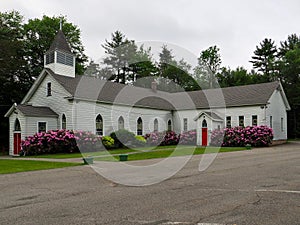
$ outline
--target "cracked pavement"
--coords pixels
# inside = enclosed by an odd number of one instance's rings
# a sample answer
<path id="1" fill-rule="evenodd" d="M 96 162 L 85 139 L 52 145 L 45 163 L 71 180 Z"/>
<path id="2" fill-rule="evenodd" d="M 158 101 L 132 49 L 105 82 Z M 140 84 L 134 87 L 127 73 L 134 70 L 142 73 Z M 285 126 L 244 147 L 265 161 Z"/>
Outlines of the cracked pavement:
<path id="1" fill-rule="evenodd" d="M 0 175 L 0 224 L 102 224 L 116 224 L 129 225 L 138 224 L 153 225 L 182 224 L 210 224 L 235 225 L 246 224 L 269 225 L 284 224 L 295 225 L 300 224 L 300 143 L 294 143 L 255 150 L 219 154 L 211 166 L 205 172 L 199 172 L 198 167 L 201 156 L 194 156 L 182 170 L 171 178 L 158 184 L 144 187 L 131 187 L 115 184 L 103 178 L 88 166 Z M 148 160 L 147 164 L 155 162 L 159 159 Z M 145 163 L 140 161 L 133 164 L 137 165 Z"/>

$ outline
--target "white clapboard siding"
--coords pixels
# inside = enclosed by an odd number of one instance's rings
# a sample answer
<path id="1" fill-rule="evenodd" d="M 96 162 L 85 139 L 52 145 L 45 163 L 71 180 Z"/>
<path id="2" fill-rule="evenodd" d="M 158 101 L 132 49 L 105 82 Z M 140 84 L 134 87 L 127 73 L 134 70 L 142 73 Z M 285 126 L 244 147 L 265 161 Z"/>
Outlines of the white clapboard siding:
<path id="1" fill-rule="evenodd" d="M 270 126 L 270 116 L 272 116 L 272 122 L 273 120 L 272 126 L 274 133 L 274 140 L 286 140 L 287 138 L 287 114 L 284 102 L 282 97 L 280 91 L 276 90 L 272 95 L 269 101 L 270 104 L 268 105 L 266 113 L 267 121 L 267 125 Z M 281 127 L 281 118 L 283 118 L 283 127 Z"/>
<path id="2" fill-rule="evenodd" d="M 103 135 L 108 135 L 112 132 L 118 129 L 118 121 L 120 116 L 122 116 L 124 120 L 124 128 L 133 132 L 136 133 L 137 129 L 137 121 L 140 116 L 143 122 L 143 134 L 148 133 L 153 131 L 154 127 L 154 119 L 157 118 L 159 122 L 159 131 L 163 131 L 167 129 L 166 123 L 162 123 L 168 119 L 168 118 L 172 119 L 170 111 L 141 108 L 107 104 L 99 103 L 88 101 L 77 101 L 74 104 L 74 108 L 76 108 L 76 114 L 74 114 L 75 129 L 80 130 L 92 131 L 91 132 L 95 133 L 96 129 L 96 125 L 95 121 L 97 116 L 100 114 L 103 120 L 103 128 L 104 130 Z"/>
<path id="3" fill-rule="evenodd" d="M 49 107 L 55 112 L 59 115 L 58 122 L 58 126 L 54 129 L 60 129 L 61 127 L 61 118 L 63 114 L 65 114 L 67 122 L 67 129 L 73 129 L 72 113 L 73 107 L 72 108 L 73 103 L 64 98 L 70 96 L 70 94 L 54 79 L 49 75 L 47 75 L 41 83 L 40 85 L 33 95 L 29 100 L 28 103 L 30 103 L 34 106 L 45 106 Z M 51 96 L 47 96 L 47 82 L 51 82 L 52 95 Z"/>

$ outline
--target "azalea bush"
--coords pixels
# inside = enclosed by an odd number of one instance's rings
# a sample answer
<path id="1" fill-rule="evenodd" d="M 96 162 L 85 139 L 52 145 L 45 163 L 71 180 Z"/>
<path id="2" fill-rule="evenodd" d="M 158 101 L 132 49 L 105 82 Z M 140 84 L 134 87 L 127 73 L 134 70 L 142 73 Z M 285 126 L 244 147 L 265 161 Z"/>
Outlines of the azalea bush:
<path id="1" fill-rule="evenodd" d="M 155 146 L 162 145 L 160 146 L 171 145 L 177 145 L 179 141 L 179 136 L 173 131 L 168 131 L 164 132 L 155 132 L 149 133 L 144 136 L 147 142 L 147 144 L 152 145 L 157 145 Z"/>
<path id="2" fill-rule="evenodd" d="M 99 150 L 102 146 L 101 137 L 95 135 L 90 132 L 81 131 L 77 131 L 67 130 L 62 129 L 60 130 L 49 130 L 51 131 L 37 133 L 32 136 L 29 136 L 22 140 L 21 147 L 22 149 L 20 155 L 38 155 L 43 154 L 66 153 L 79 152 L 95 151 Z"/>
<path id="3" fill-rule="evenodd" d="M 196 130 L 189 130 L 191 131 L 186 131 L 181 133 L 179 137 L 179 144 L 186 145 L 196 145 L 197 138 L 197 134 Z"/>
<path id="4" fill-rule="evenodd" d="M 247 127 L 239 127 L 227 128 L 223 130 L 214 130 L 211 135 L 211 145 L 215 146 L 234 147 L 243 147 L 247 145 L 250 145 L 254 147 L 261 147 L 270 145 L 272 141 L 273 137 L 273 129 L 266 126 L 249 126 Z"/>

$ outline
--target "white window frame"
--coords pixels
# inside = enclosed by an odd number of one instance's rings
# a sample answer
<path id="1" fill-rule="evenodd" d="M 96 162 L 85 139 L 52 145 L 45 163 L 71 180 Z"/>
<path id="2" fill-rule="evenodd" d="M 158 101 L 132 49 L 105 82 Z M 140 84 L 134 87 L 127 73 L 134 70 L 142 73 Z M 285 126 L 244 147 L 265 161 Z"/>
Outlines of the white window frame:
<path id="1" fill-rule="evenodd" d="M 103 117 L 99 112 L 96 116 L 96 118 L 94 120 L 95 130 L 95 134 L 101 136 L 105 136 L 104 133 L 104 118 Z M 99 116 L 99 114 L 102 120 L 102 134 L 98 134 L 97 131 L 97 118 Z"/>
<path id="2" fill-rule="evenodd" d="M 154 129 L 153 130 L 154 132 L 158 132 L 159 131 L 159 122 L 157 118 L 154 119 L 153 124 L 154 125 Z M 157 128 L 156 130 L 155 128 Z M 156 126 L 158 126 L 156 127 Z M 156 122 L 157 122 L 157 123 Z"/>
<path id="3" fill-rule="evenodd" d="M 188 118 L 183 118 L 183 131 L 188 131 Z"/>
<path id="4" fill-rule="evenodd" d="M 251 123 L 252 121 L 252 126 L 258 126 L 258 115 L 252 115 L 251 120 L 252 120 Z M 253 117 L 256 116 L 256 125 L 253 124 Z"/>
<path id="5" fill-rule="evenodd" d="M 238 115 L 238 126 L 242 126 L 245 127 L 245 116 L 244 115 L 240 115 L 239 117 Z M 241 116 L 243 119 L 243 125 L 240 125 L 240 120 Z"/>
<path id="6" fill-rule="evenodd" d="M 46 83 L 46 97 L 48 97 L 52 96 L 52 82 L 50 81 Z M 50 90 L 51 88 L 50 92 L 50 96 L 48 93 L 48 84 L 50 84 Z"/>
<path id="7" fill-rule="evenodd" d="M 39 123 L 46 123 L 46 128 L 45 132 L 49 131 L 48 130 L 48 122 L 46 121 L 37 121 L 37 133 L 41 133 L 39 131 Z"/>
<path id="8" fill-rule="evenodd" d="M 232 126 L 232 116 L 226 116 L 226 124 L 226 128 L 231 128 Z M 227 122 L 229 121 L 227 119 L 230 118 L 230 125 L 229 127 Z"/>
<path id="9" fill-rule="evenodd" d="M 144 126 L 143 122 L 144 124 L 142 117 L 138 117 L 136 120 L 136 135 L 140 135 L 142 136 L 144 133 Z M 143 129 L 138 129 L 139 127 L 139 123 L 138 122 L 140 118 L 141 124 L 141 128 Z M 141 133 L 139 134 L 139 130 Z"/>
<path id="10" fill-rule="evenodd" d="M 168 119 L 167 122 L 167 131 L 174 131 L 173 130 L 173 123 L 172 119 Z M 169 130 L 169 120 L 171 123 L 171 129 Z"/>
<path id="11" fill-rule="evenodd" d="M 65 128 L 64 129 L 67 129 L 67 118 L 65 113 L 64 112 L 61 116 L 61 129 L 63 129 L 63 120 L 63 116 L 65 116 Z"/>

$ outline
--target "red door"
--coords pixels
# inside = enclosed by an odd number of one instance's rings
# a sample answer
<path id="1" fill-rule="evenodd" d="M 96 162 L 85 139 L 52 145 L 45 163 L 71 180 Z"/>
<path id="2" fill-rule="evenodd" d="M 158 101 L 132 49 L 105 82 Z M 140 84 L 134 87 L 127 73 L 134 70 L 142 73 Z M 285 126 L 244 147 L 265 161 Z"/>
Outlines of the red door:
<path id="1" fill-rule="evenodd" d="M 202 128 L 202 146 L 207 146 L 207 142 L 208 136 L 207 134 L 208 128 Z"/>
<path id="2" fill-rule="evenodd" d="M 14 133 L 14 154 L 17 154 L 15 155 L 19 154 L 19 153 L 21 149 L 21 133 Z"/>

